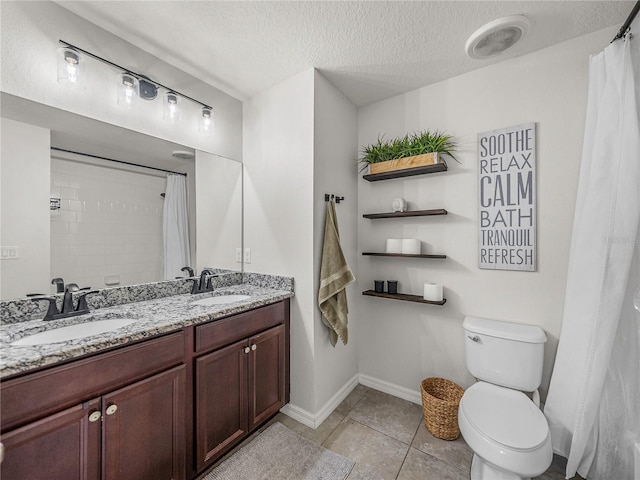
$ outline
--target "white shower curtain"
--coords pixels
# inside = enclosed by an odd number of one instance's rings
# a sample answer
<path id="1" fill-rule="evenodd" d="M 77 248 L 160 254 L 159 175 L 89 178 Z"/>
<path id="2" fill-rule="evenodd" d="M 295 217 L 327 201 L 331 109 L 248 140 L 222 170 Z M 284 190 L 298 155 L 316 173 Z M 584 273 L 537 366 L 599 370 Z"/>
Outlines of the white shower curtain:
<path id="1" fill-rule="evenodd" d="M 637 267 L 630 276 L 633 255 L 638 248 L 638 230 L 640 219 L 640 133 L 630 43 L 638 40 L 628 38 L 611 43 L 602 53 L 591 57 L 586 125 L 569 263 L 562 329 L 548 396 L 544 411 L 549 421 L 554 451 L 568 458 L 566 474 L 568 479 L 577 472 L 583 477 L 593 479 L 638 479 L 640 474 L 634 467 L 634 443 L 640 442 L 638 421 L 640 370 L 638 363 L 638 327 L 629 292 L 635 290 L 638 280 Z"/>
<path id="2" fill-rule="evenodd" d="M 186 266 L 190 266 L 190 255 L 188 221 L 188 210 L 186 184 L 186 176 L 169 174 L 167 178 L 163 215 L 164 272 L 164 278 L 168 280 L 185 275 L 180 269 Z"/>

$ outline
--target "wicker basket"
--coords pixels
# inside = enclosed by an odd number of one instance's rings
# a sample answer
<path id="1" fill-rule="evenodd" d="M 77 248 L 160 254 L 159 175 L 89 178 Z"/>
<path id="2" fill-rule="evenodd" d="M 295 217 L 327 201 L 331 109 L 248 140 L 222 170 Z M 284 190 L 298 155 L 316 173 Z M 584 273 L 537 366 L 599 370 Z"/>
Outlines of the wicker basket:
<path id="1" fill-rule="evenodd" d="M 460 434 L 458 423 L 458 409 L 460 401 L 464 392 L 462 388 L 453 382 L 442 378 L 431 377 L 421 381 L 421 392 L 425 426 L 433 436 L 446 440 L 455 440 Z"/>

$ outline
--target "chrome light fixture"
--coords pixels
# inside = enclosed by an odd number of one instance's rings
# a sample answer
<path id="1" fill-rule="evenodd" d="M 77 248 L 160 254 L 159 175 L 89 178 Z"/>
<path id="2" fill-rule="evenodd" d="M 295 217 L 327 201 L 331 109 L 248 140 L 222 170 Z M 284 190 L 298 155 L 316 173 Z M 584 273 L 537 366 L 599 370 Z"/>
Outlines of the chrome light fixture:
<path id="1" fill-rule="evenodd" d="M 201 117 L 199 125 L 199 132 L 206 135 L 210 135 L 213 133 L 214 125 L 214 119 L 213 112 L 211 107 L 203 107 L 201 110 Z"/>
<path id="2" fill-rule="evenodd" d="M 493 57 L 501 54 L 512 47 L 526 36 L 531 28 L 531 21 L 523 15 L 513 15 L 498 19 L 488 23 L 477 30 L 470 36 L 465 45 L 466 54 L 470 57 L 476 59 L 484 59 Z"/>
<path id="3" fill-rule="evenodd" d="M 122 73 L 117 75 L 117 103 L 125 108 L 132 108 L 139 95 L 139 83 L 136 77 L 129 73 Z"/>
<path id="4" fill-rule="evenodd" d="M 163 110 L 163 118 L 167 121 L 174 123 L 179 121 L 181 118 L 181 111 L 179 103 L 179 98 L 177 94 L 173 91 L 169 91 L 164 95 Z"/>
<path id="5" fill-rule="evenodd" d="M 67 83 L 74 86 L 81 85 L 83 80 L 84 62 L 80 54 L 72 48 L 64 47 L 57 50 L 57 79 L 59 83 Z"/>

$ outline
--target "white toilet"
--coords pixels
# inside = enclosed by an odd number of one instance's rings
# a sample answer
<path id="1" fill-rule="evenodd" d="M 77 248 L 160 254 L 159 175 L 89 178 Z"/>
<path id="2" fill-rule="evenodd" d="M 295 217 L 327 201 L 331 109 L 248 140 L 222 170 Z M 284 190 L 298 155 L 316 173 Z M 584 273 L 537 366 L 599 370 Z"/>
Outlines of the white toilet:
<path id="1" fill-rule="evenodd" d="M 541 382 L 545 336 L 544 331 L 539 327 L 471 317 L 466 317 L 464 321 L 466 362 L 468 370 L 479 381 L 466 390 L 460 402 L 458 416 L 460 431 L 466 442 L 474 452 L 471 469 L 471 480 L 521 480 L 540 475 L 549 468 L 553 456 L 548 424 L 539 406 L 538 388 Z M 523 392 L 533 392 L 533 401 Z"/>

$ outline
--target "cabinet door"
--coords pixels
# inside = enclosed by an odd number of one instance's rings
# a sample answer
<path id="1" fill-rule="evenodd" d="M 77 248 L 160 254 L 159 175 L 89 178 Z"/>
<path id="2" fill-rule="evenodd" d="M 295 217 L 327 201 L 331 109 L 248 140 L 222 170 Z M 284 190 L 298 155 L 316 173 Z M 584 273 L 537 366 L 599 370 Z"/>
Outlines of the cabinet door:
<path id="1" fill-rule="evenodd" d="M 259 425 L 265 420 L 280 410 L 285 405 L 285 329 L 283 325 L 279 325 L 249 339 L 251 351 L 249 369 L 249 429 L 251 430 Z"/>
<path id="2" fill-rule="evenodd" d="M 41 479 L 54 480 L 100 480 L 100 403 L 97 399 L 68 409 L 2 435 L 0 439 L 5 448 L 5 459 L 0 465 L 0 477 L 4 480 Z"/>
<path id="3" fill-rule="evenodd" d="M 196 422 L 196 469 L 199 471 L 216 458 L 232 444 L 247 433 L 247 374 L 248 348 L 246 339 L 196 359 L 195 363 L 196 387 L 195 410 Z"/>
<path id="4" fill-rule="evenodd" d="M 184 479 L 186 474 L 185 451 L 185 366 L 180 366 L 103 396 L 103 479 L 108 480 L 155 479 L 153 480 L 177 480 Z"/>

